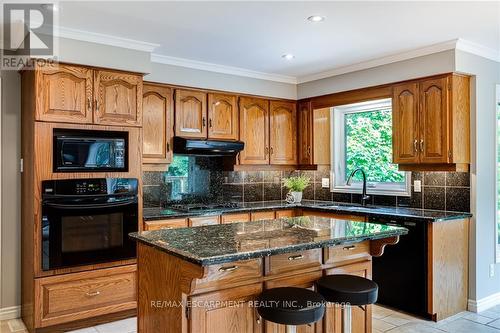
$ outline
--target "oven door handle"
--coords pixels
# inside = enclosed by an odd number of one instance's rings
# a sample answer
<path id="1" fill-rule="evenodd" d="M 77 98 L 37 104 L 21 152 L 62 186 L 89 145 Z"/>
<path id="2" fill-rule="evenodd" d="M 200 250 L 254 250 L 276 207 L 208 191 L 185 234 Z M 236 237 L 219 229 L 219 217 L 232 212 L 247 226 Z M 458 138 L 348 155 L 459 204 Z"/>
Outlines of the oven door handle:
<path id="1" fill-rule="evenodd" d="M 128 205 L 138 202 L 135 198 L 134 200 L 130 200 L 111 203 L 97 204 L 80 204 L 70 205 L 66 204 L 44 203 L 44 205 L 45 205 L 52 208 L 67 209 L 84 209 L 105 208 L 109 208 L 120 207 Z"/>

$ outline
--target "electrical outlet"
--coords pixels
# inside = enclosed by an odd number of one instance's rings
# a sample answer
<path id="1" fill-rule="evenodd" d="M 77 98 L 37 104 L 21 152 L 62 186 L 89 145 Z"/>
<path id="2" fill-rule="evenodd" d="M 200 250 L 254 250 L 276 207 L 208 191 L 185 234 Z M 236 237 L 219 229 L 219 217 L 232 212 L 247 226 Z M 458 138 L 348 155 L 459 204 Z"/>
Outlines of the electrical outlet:
<path id="1" fill-rule="evenodd" d="M 495 276 L 495 264 L 490 264 L 489 271 L 489 275 L 491 278 Z"/>
<path id="2" fill-rule="evenodd" d="M 330 179 L 328 178 L 322 178 L 322 188 L 329 188 L 330 186 Z"/>
<path id="3" fill-rule="evenodd" d="M 415 180 L 414 183 L 414 191 L 417 192 L 421 192 L 422 190 L 422 185 L 420 180 Z"/>

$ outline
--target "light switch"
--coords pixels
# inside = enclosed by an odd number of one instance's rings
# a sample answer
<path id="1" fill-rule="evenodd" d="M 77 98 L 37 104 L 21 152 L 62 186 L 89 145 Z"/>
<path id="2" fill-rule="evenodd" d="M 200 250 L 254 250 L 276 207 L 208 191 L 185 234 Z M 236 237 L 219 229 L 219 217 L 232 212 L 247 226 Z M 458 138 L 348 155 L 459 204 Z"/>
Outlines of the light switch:
<path id="1" fill-rule="evenodd" d="M 417 192 L 421 192 L 422 190 L 421 180 L 415 180 L 414 183 L 414 191 Z"/>
<path id="2" fill-rule="evenodd" d="M 328 178 L 322 178 L 322 188 L 329 188 L 330 186 L 330 179 Z"/>

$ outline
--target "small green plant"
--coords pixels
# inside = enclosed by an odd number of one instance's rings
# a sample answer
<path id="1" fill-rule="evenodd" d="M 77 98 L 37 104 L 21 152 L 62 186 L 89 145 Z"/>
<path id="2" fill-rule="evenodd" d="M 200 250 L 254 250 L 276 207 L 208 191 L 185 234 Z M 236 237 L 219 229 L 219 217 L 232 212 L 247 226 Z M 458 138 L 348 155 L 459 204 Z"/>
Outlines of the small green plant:
<path id="1" fill-rule="evenodd" d="M 294 177 L 284 178 L 284 186 L 290 190 L 290 191 L 297 192 L 302 192 L 310 183 L 310 178 L 309 178 L 305 176 L 296 176 L 298 177 Z"/>

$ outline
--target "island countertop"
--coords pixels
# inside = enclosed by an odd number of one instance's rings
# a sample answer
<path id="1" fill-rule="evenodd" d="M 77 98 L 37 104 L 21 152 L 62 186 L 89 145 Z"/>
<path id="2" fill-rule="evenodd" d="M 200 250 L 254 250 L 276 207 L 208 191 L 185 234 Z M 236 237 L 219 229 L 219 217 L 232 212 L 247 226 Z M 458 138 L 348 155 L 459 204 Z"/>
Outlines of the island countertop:
<path id="1" fill-rule="evenodd" d="M 204 266 L 298 251 L 385 238 L 404 235 L 408 232 L 406 228 L 336 219 L 312 216 L 304 216 L 269 220 L 174 229 L 163 229 L 129 234 L 133 239 L 193 263 Z"/>

